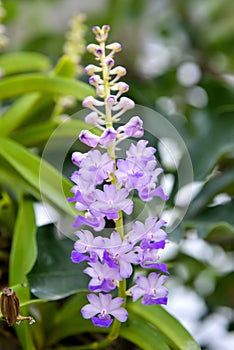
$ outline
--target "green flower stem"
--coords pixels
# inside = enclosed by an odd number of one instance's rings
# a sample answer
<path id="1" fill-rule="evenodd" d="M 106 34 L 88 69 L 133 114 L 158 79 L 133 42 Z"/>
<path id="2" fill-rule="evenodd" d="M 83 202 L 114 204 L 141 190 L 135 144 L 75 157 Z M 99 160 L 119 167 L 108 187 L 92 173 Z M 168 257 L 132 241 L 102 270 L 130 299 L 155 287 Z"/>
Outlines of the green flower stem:
<path id="1" fill-rule="evenodd" d="M 103 52 L 100 60 L 102 68 L 102 72 L 104 89 L 104 95 L 106 119 L 106 128 L 113 127 L 111 111 L 106 101 L 107 98 L 111 93 L 109 81 L 110 80 L 108 68 L 105 61 L 106 57 L 105 48 L 105 42 L 101 42 L 100 45 Z M 97 344 L 93 344 L 93 347 L 89 347 L 89 349 L 101 349 L 106 346 L 119 337 L 120 330 L 121 324 L 117 319 L 115 319 L 110 332 L 106 339 L 101 342 Z M 123 240 L 124 238 L 123 217 L 123 213 L 120 209 L 119 213 L 119 217 L 116 221 L 116 232 L 118 232 Z M 124 306 L 126 302 L 126 279 L 123 279 L 119 284 L 118 292 L 118 296 L 124 299 Z M 113 160 L 116 160 L 115 149 L 112 144 L 108 149 L 108 153 Z M 117 186 L 116 178 L 113 176 L 111 183 Z M 79 349 L 85 349 L 84 347 Z"/>
<path id="2" fill-rule="evenodd" d="M 103 81 L 104 89 L 104 98 L 103 96 L 105 103 L 106 121 L 106 127 L 112 127 L 112 120 L 111 111 L 108 107 L 106 100 L 106 98 L 110 95 L 109 76 L 108 68 L 105 62 L 106 57 L 105 46 L 105 42 L 101 42 L 100 45 L 100 46 L 103 51 L 100 61 L 102 68 Z"/>

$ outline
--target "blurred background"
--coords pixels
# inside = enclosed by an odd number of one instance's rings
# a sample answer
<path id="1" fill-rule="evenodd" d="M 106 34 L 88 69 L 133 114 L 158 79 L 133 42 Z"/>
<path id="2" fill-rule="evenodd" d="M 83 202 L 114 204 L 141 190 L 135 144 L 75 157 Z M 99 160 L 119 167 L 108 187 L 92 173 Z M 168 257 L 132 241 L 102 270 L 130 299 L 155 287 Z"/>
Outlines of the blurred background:
<path id="1" fill-rule="evenodd" d="M 193 183 L 196 187 L 191 204 L 181 224 L 169 236 L 170 242 L 163 258 L 170 263 L 171 275 L 168 284 L 170 295 L 167 309 L 183 323 L 205 350 L 232 350 L 234 346 L 234 224 L 234 13 L 234 2 L 230 0 L 147 0 L 78 0 L 3 0 L 6 12 L 3 22 L 6 28 L 5 39 L 8 43 L 4 52 L 19 51 L 33 51 L 45 54 L 55 63 L 63 52 L 64 39 L 73 15 L 82 13 L 86 15 L 85 23 L 88 29 L 85 39 L 88 43 L 93 42 L 92 26 L 107 24 L 111 26 L 111 41 L 120 41 L 124 49 L 117 57 L 118 63 L 126 67 L 128 72 L 125 80 L 130 86 L 129 97 L 134 99 L 136 103 L 150 108 L 162 114 L 177 130 L 184 141 L 191 157 L 194 175 Z M 172 165 L 161 159 L 166 172 L 177 175 Z M 82 61 L 84 66 L 90 62 L 90 56 L 85 54 Z M 171 204 L 176 203 L 176 188 L 171 194 Z M 80 79 L 87 81 L 86 77 L 82 75 Z"/>

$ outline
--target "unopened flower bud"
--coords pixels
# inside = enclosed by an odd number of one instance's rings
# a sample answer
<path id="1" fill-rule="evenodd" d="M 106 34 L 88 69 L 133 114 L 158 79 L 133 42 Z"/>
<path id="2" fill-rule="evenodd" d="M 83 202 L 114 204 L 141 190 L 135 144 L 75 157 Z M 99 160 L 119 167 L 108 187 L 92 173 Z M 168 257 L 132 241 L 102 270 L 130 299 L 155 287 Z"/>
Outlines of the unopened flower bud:
<path id="1" fill-rule="evenodd" d="M 111 109 L 115 111 L 122 109 L 125 111 L 131 109 L 135 107 L 135 105 L 134 101 L 127 97 L 121 97 L 119 103 Z"/>
<path id="2" fill-rule="evenodd" d="M 88 96 L 83 100 L 82 105 L 83 107 L 92 108 L 94 106 L 103 106 L 104 104 L 104 102 L 102 101 L 100 101 L 91 96 Z"/>
<path id="3" fill-rule="evenodd" d="M 114 68 L 112 69 L 111 69 L 109 73 L 113 75 L 123 76 L 126 75 L 127 72 L 125 67 L 121 66 L 118 66 Z"/>
<path id="4" fill-rule="evenodd" d="M 97 50 L 100 46 L 96 44 L 89 44 L 86 49 L 87 49 L 88 52 L 93 53 Z"/>
<path id="5" fill-rule="evenodd" d="M 93 33 L 95 34 L 99 34 L 101 30 L 99 26 L 94 26 L 92 29 Z"/>
<path id="6" fill-rule="evenodd" d="M 106 99 L 106 101 L 109 106 L 113 106 L 116 102 L 116 96 L 114 95 L 109 95 Z"/>
<path id="7" fill-rule="evenodd" d="M 128 91 L 129 89 L 129 85 L 123 82 L 118 82 L 120 83 L 114 84 L 111 88 L 111 90 L 115 91 L 118 90 L 121 94 Z"/>
<path id="8" fill-rule="evenodd" d="M 92 75 L 89 79 L 89 83 L 90 85 L 97 86 L 98 84 L 103 82 L 99 75 Z"/>
<path id="9" fill-rule="evenodd" d="M 85 121 L 88 125 L 89 124 L 97 126 L 100 124 L 101 126 L 101 124 L 105 124 L 105 121 L 100 118 L 97 113 L 97 112 L 94 111 L 90 113 L 85 117 Z"/>
<path id="10" fill-rule="evenodd" d="M 102 68 L 92 64 L 88 64 L 90 65 L 86 66 L 84 70 L 87 75 L 92 75 L 97 72 L 101 72 L 102 70 Z"/>
<path id="11" fill-rule="evenodd" d="M 103 24 L 102 29 L 104 32 L 109 32 L 110 30 L 110 26 L 108 25 L 104 25 Z"/>
<path id="12" fill-rule="evenodd" d="M 103 49 L 99 46 L 98 46 L 95 51 L 94 54 L 99 57 L 103 54 Z"/>
<path id="13" fill-rule="evenodd" d="M 104 97 L 105 93 L 104 86 L 102 85 L 98 85 L 96 89 L 96 92 L 98 96 L 103 97 Z"/>
<path id="14" fill-rule="evenodd" d="M 121 92 L 127 92 L 129 89 L 129 85 L 123 82 L 120 82 L 116 85 L 118 86 L 118 90 Z"/>
<path id="15" fill-rule="evenodd" d="M 108 67 L 109 68 L 113 67 L 115 63 L 114 59 L 112 58 L 106 58 L 105 62 Z"/>
<path id="16" fill-rule="evenodd" d="M 112 50 L 115 52 L 120 52 L 122 49 L 122 47 L 120 43 L 116 42 L 113 43 L 106 46 L 107 49 Z"/>

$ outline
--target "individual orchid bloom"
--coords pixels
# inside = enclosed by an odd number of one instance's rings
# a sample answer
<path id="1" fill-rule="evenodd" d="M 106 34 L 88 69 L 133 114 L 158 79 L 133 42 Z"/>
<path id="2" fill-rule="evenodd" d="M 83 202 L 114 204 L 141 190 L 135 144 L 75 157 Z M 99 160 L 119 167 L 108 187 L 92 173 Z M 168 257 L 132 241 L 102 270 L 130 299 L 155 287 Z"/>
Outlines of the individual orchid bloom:
<path id="1" fill-rule="evenodd" d="M 92 150 L 87 153 L 85 158 L 80 163 L 80 167 L 81 167 L 80 171 L 81 177 L 84 173 L 84 179 L 86 176 L 87 172 L 92 174 L 95 178 L 95 185 L 100 184 L 105 180 L 109 178 L 110 174 L 114 171 L 114 162 L 110 157 L 108 153 L 103 153 L 103 154 L 98 150 Z"/>
<path id="2" fill-rule="evenodd" d="M 137 253 L 132 249 L 132 245 L 126 241 L 122 241 L 120 235 L 116 232 L 112 232 L 110 239 L 106 243 L 106 247 L 103 256 L 103 261 L 107 263 L 110 267 L 115 268 L 119 267 L 120 275 L 124 278 L 129 278 L 133 272 L 132 265 L 139 263 L 139 259 Z"/>
<path id="3" fill-rule="evenodd" d="M 164 249 L 166 242 L 167 236 L 166 232 L 160 228 L 167 223 L 166 222 L 157 218 L 153 217 L 148 217 L 145 221 L 145 223 L 139 222 L 141 221 L 136 221 L 133 225 L 133 229 L 132 236 L 135 239 L 139 242 L 140 240 L 140 247 L 143 249 L 151 248 L 156 249 L 160 249 L 158 248 Z"/>
<path id="4" fill-rule="evenodd" d="M 120 184 L 124 184 L 126 188 L 130 190 L 135 189 L 138 187 L 137 185 L 142 177 L 144 176 L 144 170 L 139 167 L 137 163 L 128 160 L 120 159 L 117 162 L 117 170 L 115 171 L 115 175 L 117 179 Z"/>
<path id="5" fill-rule="evenodd" d="M 90 206 L 95 200 L 95 190 L 94 181 L 93 177 L 87 177 L 91 180 L 90 181 L 86 181 L 82 176 L 81 177 L 79 171 L 77 176 L 74 172 L 71 178 L 74 182 L 74 177 L 76 176 L 75 182 L 76 180 L 77 184 L 77 185 L 72 187 L 71 191 L 74 192 L 75 196 L 73 198 L 69 198 L 69 201 L 75 201 L 75 208 L 80 211 L 87 210 L 88 210 Z"/>
<path id="6" fill-rule="evenodd" d="M 88 230 L 82 230 L 77 232 L 76 234 L 79 239 L 74 243 L 74 250 L 71 257 L 72 261 L 78 263 L 84 260 L 88 260 L 93 262 L 98 260 L 98 257 L 102 259 L 104 252 L 105 244 L 105 240 L 102 236 L 94 237 L 93 234 Z"/>
<path id="7" fill-rule="evenodd" d="M 132 230 L 126 237 L 126 239 L 134 245 L 140 243 L 140 246 L 143 250 L 149 248 L 157 249 L 161 248 L 162 250 L 165 246 L 165 243 L 167 238 L 167 234 L 166 233 L 161 227 L 167 223 L 163 220 L 159 219 L 155 217 L 148 217 L 145 221 L 145 223 L 139 222 L 141 221 L 136 221 L 132 226 Z"/>
<path id="8" fill-rule="evenodd" d="M 154 153 L 156 152 L 156 149 L 152 147 L 147 147 L 148 141 L 146 140 L 140 140 L 135 144 L 131 143 L 129 150 L 126 151 L 127 159 L 130 159 L 135 161 L 139 164 L 143 164 L 141 165 L 144 166 L 150 161 L 155 159 Z"/>
<path id="9" fill-rule="evenodd" d="M 113 299 L 112 298 L 111 294 L 104 294 L 100 293 L 99 296 L 92 294 L 87 294 L 87 298 L 90 304 L 85 305 L 81 310 L 82 316 L 86 319 L 91 318 L 94 326 L 104 327 L 108 328 L 113 322 L 113 317 L 122 322 L 126 322 L 128 315 L 127 311 L 120 306 L 124 303 L 124 299 L 117 297 Z"/>
<path id="10" fill-rule="evenodd" d="M 134 137 L 139 138 L 143 136 L 144 132 L 143 125 L 143 121 L 137 116 L 135 116 L 130 119 L 128 123 L 127 123 L 123 126 L 119 127 L 117 130 L 118 133 L 122 132 L 128 137 Z"/>
<path id="11" fill-rule="evenodd" d="M 116 186 L 111 184 L 111 185 L 103 185 L 103 191 L 98 189 L 95 190 L 96 200 L 90 207 L 90 210 L 93 215 L 100 216 L 106 216 L 108 220 L 114 219 L 112 220 L 118 219 L 119 215 L 119 210 L 123 210 L 126 214 L 130 215 L 133 209 L 133 204 L 132 200 L 127 198 L 129 193 L 127 189 L 123 189 L 117 190 Z"/>
<path id="12" fill-rule="evenodd" d="M 118 281 L 122 280 L 118 267 L 116 268 L 109 268 L 108 264 L 97 261 L 97 262 L 93 263 L 89 263 L 89 267 L 87 267 L 83 272 L 87 274 L 92 278 L 89 283 L 89 290 L 92 292 L 108 292 L 116 288 L 116 283 L 113 281 Z"/>
<path id="13" fill-rule="evenodd" d="M 167 304 L 167 299 L 168 291 L 162 284 L 166 281 L 168 277 L 166 276 L 160 275 L 154 272 L 153 272 L 149 274 L 148 278 L 144 276 L 138 276 L 136 280 L 136 285 L 131 288 L 131 292 L 133 301 L 135 301 L 141 297 L 143 297 L 141 301 L 143 305 L 162 304 Z"/>

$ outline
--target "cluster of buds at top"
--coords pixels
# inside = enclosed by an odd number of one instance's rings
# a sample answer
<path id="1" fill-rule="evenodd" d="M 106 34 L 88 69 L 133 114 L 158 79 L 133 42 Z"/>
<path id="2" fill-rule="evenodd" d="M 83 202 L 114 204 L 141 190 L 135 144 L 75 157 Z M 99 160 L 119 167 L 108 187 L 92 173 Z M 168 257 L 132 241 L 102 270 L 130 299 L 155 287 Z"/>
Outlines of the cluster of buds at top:
<path id="1" fill-rule="evenodd" d="M 81 59 L 85 51 L 85 41 L 84 37 L 87 30 L 87 28 L 85 24 L 84 23 L 85 19 L 85 15 L 81 14 L 80 14 L 73 16 L 70 22 L 70 30 L 67 32 L 66 37 L 66 41 L 63 48 L 64 54 L 68 56 L 71 60 L 73 62 L 76 64 L 76 76 L 77 76 L 81 75 L 83 71 L 83 67 L 80 65 Z"/>
<path id="2" fill-rule="evenodd" d="M 75 196 L 68 200 L 75 202 L 75 208 L 85 213 L 77 216 L 73 224 L 74 228 L 88 227 L 97 232 L 101 232 L 105 228 L 107 220 L 112 220 L 115 224 L 115 228 L 110 237 L 96 236 L 88 229 L 81 229 L 75 233 L 78 239 L 75 243 L 71 258 L 74 263 L 87 262 L 89 266 L 83 271 L 91 277 L 89 285 L 89 290 L 94 293 L 87 296 L 90 304 L 84 306 L 81 311 L 84 318 L 91 318 L 94 325 L 104 327 L 109 327 L 114 318 L 121 322 L 125 322 L 128 316 L 127 310 L 123 307 L 127 296 L 131 296 L 134 302 L 142 296 L 142 305 L 167 304 L 167 290 L 162 284 L 168 278 L 159 272 L 168 273 L 166 265 L 159 262 L 159 250 L 165 247 L 167 236 L 162 227 L 166 223 L 158 217 L 147 217 L 145 222 L 135 221 L 130 229 L 125 232 L 123 215 L 129 215 L 133 213 L 134 202 L 130 196 L 135 191 L 143 202 L 149 202 L 155 197 L 161 197 L 164 201 L 168 198 L 159 184 L 158 176 L 163 170 L 159 168 L 154 154 L 157 149 L 148 146 L 148 140 L 140 140 L 136 143 L 131 143 L 124 159 L 117 157 L 117 145 L 125 139 L 131 137 L 140 138 L 144 135 L 143 122 L 138 116 L 134 116 L 124 125 L 115 127 L 115 124 L 123 113 L 134 107 L 134 102 L 130 99 L 121 95 L 129 89 L 126 83 L 119 81 L 126 73 L 125 68 L 120 66 L 114 67 L 114 55 L 121 50 L 121 45 L 117 43 L 106 45 L 110 27 L 106 25 L 101 28 L 96 26 L 92 29 L 96 36 L 97 44 L 88 45 L 88 51 L 94 55 L 99 64 L 95 65 L 88 65 L 85 69 L 86 73 L 90 75 L 90 84 L 95 86 L 98 98 L 90 96 L 84 99 L 83 106 L 92 110 L 85 118 L 86 122 L 99 128 L 102 132 L 100 137 L 88 130 L 83 130 L 79 137 L 82 142 L 91 147 L 95 148 L 86 153 L 74 152 L 72 156 L 72 162 L 79 168 L 72 174 L 71 179 L 75 184 L 71 190 Z M 135 279 L 135 283 L 127 292 L 125 280 L 133 275 L 136 264 L 145 269 L 156 269 L 147 276 L 139 276 Z M 118 297 L 112 299 L 112 291 L 118 288 Z"/>

